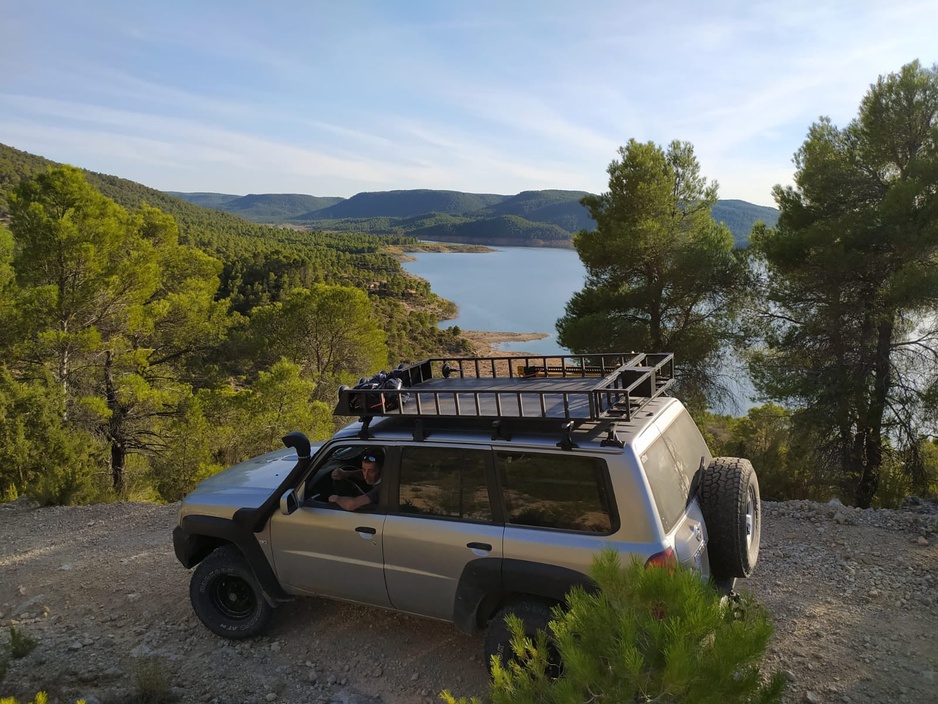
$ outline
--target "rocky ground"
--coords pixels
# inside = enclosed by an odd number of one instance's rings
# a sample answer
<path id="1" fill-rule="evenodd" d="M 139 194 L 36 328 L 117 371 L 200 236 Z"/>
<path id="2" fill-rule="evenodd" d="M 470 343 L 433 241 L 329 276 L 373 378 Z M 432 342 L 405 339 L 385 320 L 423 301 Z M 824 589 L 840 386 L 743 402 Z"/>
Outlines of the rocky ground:
<path id="1" fill-rule="evenodd" d="M 174 559 L 170 537 L 177 505 L 123 504 L 43 509 L 19 500 L 0 507 L 0 648 L 10 642 L 10 625 L 39 644 L 25 657 L 10 660 L 0 684 L 0 696 L 15 696 L 27 702 L 39 689 L 50 693 L 50 701 L 71 704 L 80 697 L 101 704 L 146 701 L 147 691 L 158 695 L 160 675 L 177 701 L 228 704 L 279 702 L 351 704 L 433 702 L 444 687 L 462 695 L 482 694 L 487 681 L 480 636 L 465 636 L 450 625 L 342 603 L 308 598 L 281 608 L 268 637 L 236 644 L 211 635 L 197 620 L 188 603 L 188 573 Z M 790 682 L 785 702 L 938 702 L 938 512 L 933 504 L 900 511 L 863 511 L 832 504 L 789 502 L 765 505 L 762 550 L 755 575 L 743 585 L 766 604 L 775 617 L 776 635 L 765 665 L 785 672 Z"/>

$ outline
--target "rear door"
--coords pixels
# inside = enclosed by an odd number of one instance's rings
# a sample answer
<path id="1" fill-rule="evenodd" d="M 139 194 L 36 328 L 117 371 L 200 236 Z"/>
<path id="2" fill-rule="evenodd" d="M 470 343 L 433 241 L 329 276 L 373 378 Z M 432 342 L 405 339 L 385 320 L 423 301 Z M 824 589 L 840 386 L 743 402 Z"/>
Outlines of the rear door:
<path id="1" fill-rule="evenodd" d="M 696 496 L 702 475 L 712 459 L 709 449 L 690 415 L 678 404 L 674 404 L 656 424 L 653 430 L 661 434 L 643 453 L 640 458 L 650 484 L 664 532 L 668 535 L 679 560 L 684 565 L 695 568 L 709 576 L 709 566 L 706 556 L 706 529 Z"/>
<path id="2" fill-rule="evenodd" d="M 453 620 L 455 597 L 460 578 L 468 564 L 483 561 L 485 569 L 500 573 L 504 527 L 494 521 L 489 489 L 492 483 L 491 451 L 487 448 L 467 446 L 433 447 L 423 443 L 402 447 L 399 473 L 389 488 L 391 496 L 388 515 L 384 524 L 384 573 L 390 600 L 395 609 L 446 620 Z"/>

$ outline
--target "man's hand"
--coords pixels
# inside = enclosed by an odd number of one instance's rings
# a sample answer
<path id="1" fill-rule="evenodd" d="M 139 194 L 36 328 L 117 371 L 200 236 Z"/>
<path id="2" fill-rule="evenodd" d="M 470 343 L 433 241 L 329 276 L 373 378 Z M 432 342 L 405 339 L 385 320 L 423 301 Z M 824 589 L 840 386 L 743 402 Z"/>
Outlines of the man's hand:
<path id="1" fill-rule="evenodd" d="M 364 495 L 356 497 L 349 497 L 345 496 L 331 495 L 327 501 L 338 504 L 339 506 L 347 511 L 354 511 L 362 507 L 370 504 L 371 502 L 368 496 Z"/>
<path id="2" fill-rule="evenodd" d="M 331 475 L 334 480 L 338 480 L 347 478 L 350 473 L 345 471 L 340 468 L 337 468 L 332 471 Z"/>

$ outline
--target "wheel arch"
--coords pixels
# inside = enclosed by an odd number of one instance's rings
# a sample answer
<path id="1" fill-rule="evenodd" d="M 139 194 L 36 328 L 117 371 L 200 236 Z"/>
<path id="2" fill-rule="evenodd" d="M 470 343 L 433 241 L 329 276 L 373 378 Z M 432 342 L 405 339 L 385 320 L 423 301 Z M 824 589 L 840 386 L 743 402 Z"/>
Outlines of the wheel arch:
<path id="1" fill-rule="evenodd" d="M 513 559 L 484 558 L 467 564 L 460 578 L 455 600 L 454 623 L 460 630 L 471 634 L 485 628 L 495 614 L 512 603 L 536 600 L 553 606 L 564 603 L 566 596 L 573 587 L 579 585 L 590 591 L 597 589 L 595 583 L 586 575 L 571 568 Z"/>
<path id="2" fill-rule="evenodd" d="M 242 553 L 260 587 L 267 602 L 272 606 L 292 600 L 292 596 L 286 593 L 281 586 L 253 532 L 231 520 L 212 516 L 189 515 L 182 518 L 179 525 L 173 530 L 173 540 L 176 557 L 187 570 L 197 565 L 216 549 L 225 545 L 232 545 Z"/>

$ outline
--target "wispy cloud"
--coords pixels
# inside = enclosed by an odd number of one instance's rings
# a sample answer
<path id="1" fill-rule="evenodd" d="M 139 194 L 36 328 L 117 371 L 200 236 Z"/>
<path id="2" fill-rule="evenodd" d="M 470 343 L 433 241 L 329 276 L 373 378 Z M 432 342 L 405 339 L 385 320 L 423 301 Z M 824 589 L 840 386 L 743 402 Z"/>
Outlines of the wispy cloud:
<path id="1" fill-rule="evenodd" d="M 832 2 L 798 0 L 782 3 L 721 0 L 705 8 L 688 0 L 656 5 L 599 0 L 585 9 L 561 0 L 521 0 L 507 5 L 493 0 L 464 4 L 421 2 L 391 5 L 375 0 L 351 3 L 289 2 L 265 4 L 102 1 L 90 7 L 64 5 L 52 15 L 38 3 L 11 3 L 0 26 L 0 142 L 170 190 L 283 191 L 346 196 L 359 191 L 420 187 L 510 193 L 530 188 L 605 189 L 607 163 L 630 137 L 665 144 L 674 138 L 693 142 L 705 175 L 721 182 L 721 196 L 769 204 L 772 184 L 790 182 L 793 156 L 812 121 L 827 114 L 839 125 L 851 119 L 871 81 L 917 57 L 929 65 L 938 60 L 938 5 L 931 0 Z"/>

